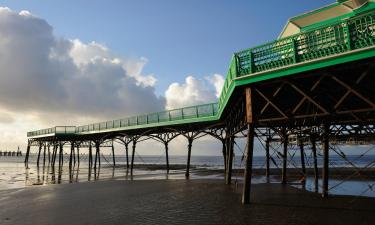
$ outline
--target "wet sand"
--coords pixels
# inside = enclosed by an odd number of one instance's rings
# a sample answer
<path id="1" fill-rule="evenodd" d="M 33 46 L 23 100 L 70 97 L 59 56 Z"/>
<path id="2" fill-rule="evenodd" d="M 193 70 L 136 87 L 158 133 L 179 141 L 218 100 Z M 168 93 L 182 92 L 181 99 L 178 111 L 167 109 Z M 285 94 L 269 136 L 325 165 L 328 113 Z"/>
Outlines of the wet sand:
<path id="1" fill-rule="evenodd" d="M 114 180 L 43 186 L 0 191 L 0 224 L 49 224 L 53 225 L 66 224 L 232 224 L 289 224 L 324 224 L 331 225 L 338 224 L 342 225 L 351 224 L 372 224 L 375 220 L 375 199 L 361 197 L 339 196 L 323 199 L 317 194 L 278 184 L 259 184 L 253 185 L 252 198 L 253 204 L 245 206 L 240 204 L 241 194 L 241 185 L 225 185 L 222 180 L 136 180 L 132 181 Z"/>

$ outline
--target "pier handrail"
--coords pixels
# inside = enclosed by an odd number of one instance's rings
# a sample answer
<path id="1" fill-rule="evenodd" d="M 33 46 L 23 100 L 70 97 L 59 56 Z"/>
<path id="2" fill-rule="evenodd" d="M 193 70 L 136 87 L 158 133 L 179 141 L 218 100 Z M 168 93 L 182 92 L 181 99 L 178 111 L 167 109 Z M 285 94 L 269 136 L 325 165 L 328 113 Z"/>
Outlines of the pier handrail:
<path id="1" fill-rule="evenodd" d="M 222 92 L 219 98 L 219 110 L 222 110 L 225 105 L 228 98 L 227 94 L 235 78 L 241 77 L 274 70 L 295 64 L 302 63 L 338 54 L 375 45 L 375 12 L 370 12 L 365 14 L 335 22 L 290 36 L 238 52 L 234 53 L 231 61 Z"/>
<path id="2" fill-rule="evenodd" d="M 101 131 L 111 129 L 133 126 L 136 126 L 150 124 L 166 122 L 172 122 L 189 119 L 200 118 L 213 117 L 217 115 L 218 109 L 218 103 L 210 103 L 206 104 L 175 109 L 164 111 L 151 113 L 135 116 L 128 117 L 120 119 L 80 126 L 76 127 L 76 132 L 77 134 L 94 131 Z"/>
<path id="3" fill-rule="evenodd" d="M 75 126 L 55 126 L 55 127 L 38 130 L 37 131 L 27 132 L 27 137 L 31 137 L 43 135 L 57 134 L 64 135 L 68 135 L 75 134 Z"/>

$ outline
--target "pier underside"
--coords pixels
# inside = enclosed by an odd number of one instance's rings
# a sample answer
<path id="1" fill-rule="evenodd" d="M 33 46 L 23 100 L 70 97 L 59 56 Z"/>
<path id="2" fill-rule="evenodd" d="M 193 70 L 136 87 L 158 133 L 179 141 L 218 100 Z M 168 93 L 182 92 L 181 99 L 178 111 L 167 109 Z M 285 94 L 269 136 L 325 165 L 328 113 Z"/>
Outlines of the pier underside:
<path id="1" fill-rule="evenodd" d="M 328 195 L 329 154 L 334 151 L 345 158 L 345 156 L 331 147 L 345 144 L 366 145 L 375 143 L 375 83 L 374 58 L 354 62 L 265 81 L 243 85 L 234 92 L 229 100 L 230 104 L 223 113 L 221 119 L 212 121 L 120 131 L 114 131 L 80 135 L 57 135 L 29 139 L 29 148 L 36 145 L 39 149 L 39 155 L 44 150 L 52 148 L 52 164 L 54 165 L 58 154 L 59 167 L 63 162 L 62 152 L 64 146 L 70 146 L 72 156 L 80 148 L 89 148 L 89 162 L 92 167 L 100 166 L 100 148 L 111 147 L 114 156 L 113 142 L 122 143 L 125 147 L 125 153 L 127 160 L 127 167 L 133 172 L 134 155 L 137 143 L 149 139 L 161 142 L 165 145 L 166 155 L 166 168 L 169 172 L 168 143 L 179 135 L 184 136 L 188 140 L 186 176 L 189 176 L 190 160 L 193 141 L 207 135 L 211 135 L 222 143 L 222 149 L 225 167 L 226 183 L 231 183 L 232 170 L 233 150 L 236 138 L 247 137 L 247 143 L 245 147 L 246 159 L 244 194 L 243 203 L 249 202 L 251 178 L 253 146 L 255 138 L 262 143 L 266 150 L 267 164 L 266 170 L 269 171 L 270 163 L 270 145 L 277 143 L 282 146 L 278 152 L 281 156 L 282 163 L 281 174 L 281 183 L 287 183 L 288 149 L 296 146 L 300 147 L 301 155 L 305 156 L 304 151 L 311 151 L 316 158 L 316 149 L 321 149 L 324 163 L 321 168 L 315 163 L 314 168 L 317 183 L 319 175 L 317 170 L 322 170 L 323 188 L 323 197 Z M 362 173 L 370 168 L 358 168 Z M 28 153 L 24 162 L 28 163 Z M 304 174 L 307 168 L 301 168 Z"/>

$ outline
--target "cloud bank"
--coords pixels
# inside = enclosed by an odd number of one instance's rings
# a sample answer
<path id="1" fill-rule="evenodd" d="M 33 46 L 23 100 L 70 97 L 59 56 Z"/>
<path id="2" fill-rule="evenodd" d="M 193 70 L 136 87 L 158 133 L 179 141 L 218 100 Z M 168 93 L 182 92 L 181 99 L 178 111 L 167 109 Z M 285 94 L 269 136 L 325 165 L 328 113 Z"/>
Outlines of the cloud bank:
<path id="1" fill-rule="evenodd" d="M 157 81 L 156 76 L 152 74 L 143 74 L 143 69 L 148 61 L 146 57 L 130 58 L 119 55 L 104 45 L 96 42 L 84 43 L 78 39 L 68 39 L 56 36 L 53 32 L 53 27 L 45 20 L 35 16 L 27 11 L 15 12 L 8 8 L 0 7 L 0 144 L 14 147 L 26 143 L 26 131 L 58 125 L 77 125 L 118 118 L 138 114 L 211 102 L 215 102 L 220 93 L 224 80 L 221 75 L 215 74 L 202 79 L 198 79 L 192 76 L 188 76 L 183 84 L 172 83 L 165 92 L 165 96 L 159 96 L 154 92 Z"/>
<path id="2" fill-rule="evenodd" d="M 77 117 L 85 117 L 91 119 L 101 119 L 164 109 L 165 99 L 156 95 L 154 87 L 156 80 L 152 75 L 142 75 L 141 71 L 147 60 L 143 58 L 128 60 L 117 56 L 103 45 L 93 42 L 86 44 L 77 39 L 71 40 L 56 37 L 51 26 L 43 19 L 36 17 L 25 11 L 18 13 L 14 12 L 7 8 L 0 8 L 0 65 L 2 69 L 0 79 L 0 107 L 16 112 L 37 113 L 42 121 L 48 124 L 56 123 L 56 118 L 65 118 L 70 115 L 71 122 L 79 121 L 83 118 L 73 119 Z"/>

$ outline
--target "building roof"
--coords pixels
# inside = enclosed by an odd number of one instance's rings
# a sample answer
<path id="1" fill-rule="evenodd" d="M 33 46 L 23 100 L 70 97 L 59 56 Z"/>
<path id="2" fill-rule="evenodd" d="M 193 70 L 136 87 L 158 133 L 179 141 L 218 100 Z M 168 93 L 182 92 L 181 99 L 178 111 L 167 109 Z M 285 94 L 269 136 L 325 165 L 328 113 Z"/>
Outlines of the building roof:
<path id="1" fill-rule="evenodd" d="M 369 10 L 375 8 L 375 0 L 337 0 L 337 2 L 297 16 L 290 18 L 279 36 L 281 38 L 296 34 L 302 31 L 306 31 L 313 28 L 329 23 L 335 20 L 340 20 L 360 14 Z"/>

